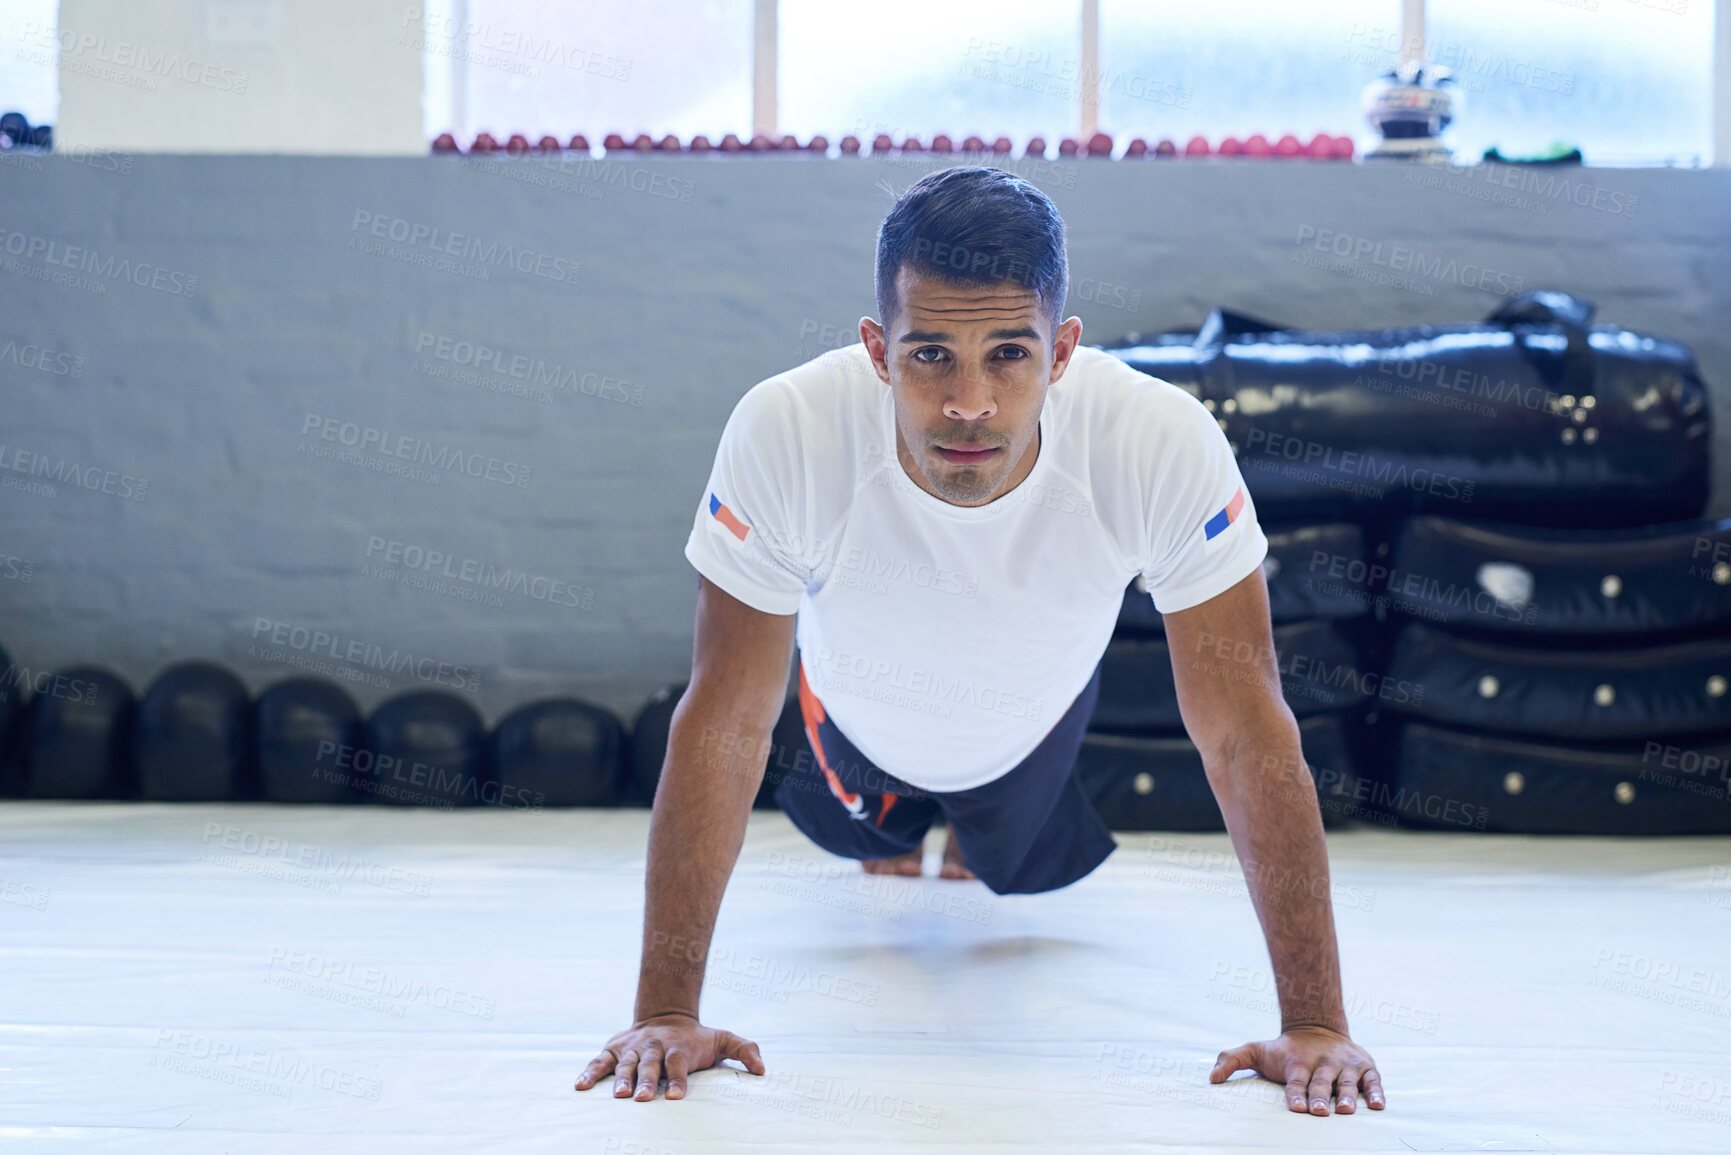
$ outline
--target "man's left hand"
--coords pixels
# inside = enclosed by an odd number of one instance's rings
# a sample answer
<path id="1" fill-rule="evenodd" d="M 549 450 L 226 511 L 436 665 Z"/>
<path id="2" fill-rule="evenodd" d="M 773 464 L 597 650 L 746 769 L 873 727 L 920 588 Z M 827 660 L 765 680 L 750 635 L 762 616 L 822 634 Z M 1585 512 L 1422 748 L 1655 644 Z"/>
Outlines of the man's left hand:
<path id="1" fill-rule="evenodd" d="M 1338 1098 L 1338 1113 L 1355 1113 L 1361 1085 L 1369 1108 L 1382 1111 L 1386 1103 L 1379 1075 L 1369 1054 L 1344 1034 L 1322 1027 L 1301 1027 L 1285 1032 L 1278 1039 L 1248 1043 L 1221 1053 L 1210 1075 L 1210 1083 L 1221 1083 L 1237 1070 L 1252 1069 L 1263 1079 L 1284 1084 L 1289 1110 L 1323 1116 L 1330 1114 L 1330 1098 Z"/>

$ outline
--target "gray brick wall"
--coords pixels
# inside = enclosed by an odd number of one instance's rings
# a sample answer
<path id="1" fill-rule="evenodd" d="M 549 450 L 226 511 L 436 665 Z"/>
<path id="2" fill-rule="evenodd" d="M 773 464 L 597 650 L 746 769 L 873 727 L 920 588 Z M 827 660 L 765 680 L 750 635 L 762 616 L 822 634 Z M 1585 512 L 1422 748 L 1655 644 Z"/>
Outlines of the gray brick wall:
<path id="1" fill-rule="evenodd" d="M 537 162 L 135 156 L 123 160 L 9 157 L 0 163 L 0 587 L 0 642 L 32 669 L 97 659 L 140 686 L 168 661 L 202 656 L 231 662 L 255 690 L 310 664 L 343 679 L 366 706 L 397 690 L 462 682 L 491 719 L 531 695 L 574 691 L 629 713 L 657 686 L 687 672 L 695 578 L 680 553 L 721 426 L 737 396 L 763 376 L 853 338 L 858 316 L 871 311 L 871 249 L 888 194 L 929 165 L 870 160 L 649 158 L 548 167 Z M 1731 363 L 1731 172 L 1588 172 L 1573 186 L 1506 187 L 1476 176 L 1429 188 L 1398 167 L 1015 162 L 1056 199 L 1070 226 L 1073 308 L 1092 342 L 1197 323 L 1217 303 L 1306 327 L 1476 320 L 1508 285 L 1564 288 L 1598 301 L 1602 318 L 1692 343 L 1724 413 Z M 1337 268 L 1312 267 L 1327 229 L 1367 252 Z M 1714 510 L 1731 510 L 1721 421 Z M 1394 246 L 1408 246 L 1432 272 L 1411 272 Z"/>

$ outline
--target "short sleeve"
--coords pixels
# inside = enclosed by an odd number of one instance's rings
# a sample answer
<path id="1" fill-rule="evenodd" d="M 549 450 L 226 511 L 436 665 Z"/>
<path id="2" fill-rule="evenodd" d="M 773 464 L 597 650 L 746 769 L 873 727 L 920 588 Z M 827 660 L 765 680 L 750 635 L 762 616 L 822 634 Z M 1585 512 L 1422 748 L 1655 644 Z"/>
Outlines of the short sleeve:
<path id="1" fill-rule="evenodd" d="M 1150 510 L 1149 555 L 1144 561 L 1143 582 L 1162 615 L 1196 606 L 1234 586 L 1262 564 L 1269 547 L 1230 443 L 1212 416 L 1199 402 L 1187 395 L 1182 407 L 1186 415 L 1186 432 L 1167 442 L 1171 456 L 1159 473 L 1160 483 Z"/>
<path id="2" fill-rule="evenodd" d="M 737 404 L 725 425 L 707 485 L 701 496 L 684 554 L 700 574 L 749 606 L 768 614 L 789 615 L 796 613 L 810 573 L 801 559 L 802 535 L 798 520 L 799 436 L 791 405 L 774 378 L 751 389 Z"/>

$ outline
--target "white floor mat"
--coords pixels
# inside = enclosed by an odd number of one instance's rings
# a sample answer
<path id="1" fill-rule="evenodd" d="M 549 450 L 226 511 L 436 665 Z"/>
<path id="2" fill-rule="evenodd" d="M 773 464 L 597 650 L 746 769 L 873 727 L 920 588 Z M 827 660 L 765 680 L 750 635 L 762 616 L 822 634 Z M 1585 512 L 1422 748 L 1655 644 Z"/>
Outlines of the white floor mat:
<path id="1" fill-rule="evenodd" d="M 1729 1152 L 1731 1136 L 1731 839 L 1544 839 L 1353 830 L 1330 838 L 1350 1023 L 1383 1072 L 1388 1110 L 1322 1118 L 1288 1114 L 1275 1085 L 1243 1076 L 1216 1088 L 1205 1077 L 1220 1049 L 1277 1033 L 1273 985 L 1259 929 L 1225 835 L 1120 835 L 1121 849 L 1094 876 L 1052 895 L 997 898 L 976 883 L 876 879 L 809 846 L 779 814 L 756 814 L 722 912 L 703 1018 L 760 1042 L 769 1075 L 722 1069 L 696 1075 L 686 1101 L 642 1104 L 571 1089 L 584 1064 L 630 1016 L 638 950 L 647 811 L 437 813 L 386 809 L 4 803 L 0 821 L 0 1149 L 48 1152 L 328 1153 L 467 1152 L 656 1155 L 708 1152 L 1408 1152 Z"/>

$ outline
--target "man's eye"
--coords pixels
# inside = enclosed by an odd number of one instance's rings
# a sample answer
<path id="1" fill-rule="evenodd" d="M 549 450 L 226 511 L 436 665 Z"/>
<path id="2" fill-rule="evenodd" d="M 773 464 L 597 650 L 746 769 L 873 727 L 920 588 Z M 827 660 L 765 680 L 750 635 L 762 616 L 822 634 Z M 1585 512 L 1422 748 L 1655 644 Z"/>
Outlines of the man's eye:
<path id="1" fill-rule="evenodd" d="M 923 363 L 935 363 L 945 356 L 945 351 L 937 347 L 923 347 L 914 352 L 913 359 Z"/>
<path id="2" fill-rule="evenodd" d="M 1000 356 L 1010 360 L 1022 359 L 1026 359 L 1029 355 L 1027 351 L 1021 347 L 1017 346 L 1005 346 L 998 351 Z"/>

